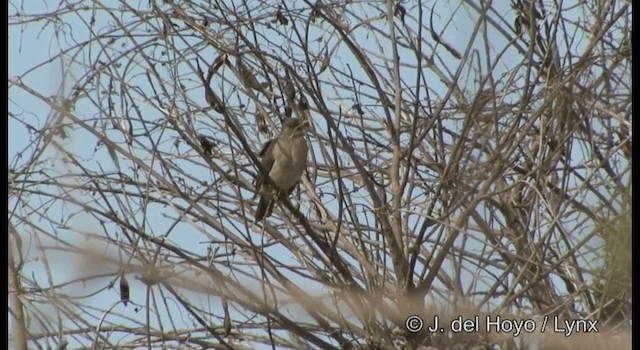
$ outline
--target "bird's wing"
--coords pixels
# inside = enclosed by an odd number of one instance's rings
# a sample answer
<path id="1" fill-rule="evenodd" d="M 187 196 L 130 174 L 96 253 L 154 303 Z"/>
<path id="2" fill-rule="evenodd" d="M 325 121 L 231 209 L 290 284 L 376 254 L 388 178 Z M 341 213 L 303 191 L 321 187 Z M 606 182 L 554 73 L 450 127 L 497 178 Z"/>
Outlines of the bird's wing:
<path id="1" fill-rule="evenodd" d="M 256 184 L 256 188 L 259 189 L 264 182 L 264 175 L 268 175 L 275 161 L 274 150 L 276 143 L 276 139 L 273 139 L 266 142 L 263 146 L 259 154 L 261 158 L 261 165 L 265 173 L 264 174 L 260 173 L 257 178 Z"/>
<path id="2" fill-rule="evenodd" d="M 261 150 L 260 149 L 259 156 L 263 158 L 267 150 L 275 139 L 273 139 L 264 143 Z"/>

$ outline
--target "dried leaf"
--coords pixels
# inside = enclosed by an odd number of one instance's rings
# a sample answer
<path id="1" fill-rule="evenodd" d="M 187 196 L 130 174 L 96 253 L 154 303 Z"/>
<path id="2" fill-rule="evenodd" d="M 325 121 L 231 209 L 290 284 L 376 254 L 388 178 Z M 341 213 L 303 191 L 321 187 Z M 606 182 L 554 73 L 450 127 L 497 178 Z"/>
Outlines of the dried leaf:
<path id="1" fill-rule="evenodd" d="M 292 82 L 291 83 L 291 78 L 287 70 L 285 73 L 285 77 L 281 82 L 281 86 L 283 95 L 286 102 L 291 103 L 293 102 L 295 97 L 296 91 L 294 86 Z"/>
<path id="2" fill-rule="evenodd" d="M 357 112 L 360 117 L 362 117 L 364 116 L 364 112 L 360 103 L 356 103 L 352 106 L 352 110 L 353 109 Z"/>
<path id="3" fill-rule="evenodd" d="M 103 144 L 106 146 L 109 154 L 116 167 L 120 170 L 120 167 L 118 157 L 116 153 L 115 148 L 108 143 Z"/>
<path id="4" fill-rule="evenodd" d="M 223 326 L 225 331 L 225 336 L 229 336 L 231 332 L 231 321 L 229 312 L 228 308 L 228 304 L 226 298 L 223 298 L 222 303 L 224 314 Z"/>
<path id="5" fill-rule="evenodd" d="M 264 108 L 259 104 L 257 104 L 256 107 L 256 122 L 257 128 L 259 132 L 264 134 L 268 133 L 267 123 L 268 115 Z"/>
<path id="6" fill-rule="evenodd" d="M 297 105 L 297 111 L 302 119 L 309 119 L 309 107 L 308 102 L 304 94 L 301 94 L 300 99 Z"/>
<path id="7" fill-rule="evenodd" d="M 313 23 L 315 23 L 315 19 L 319 17 L 320 16 L 318 10 L 317 10 L 314 8 L 313 8 L 309 16 L 310 21 Z"/>
<path id="8" fill-rule="evenodd" d="M 168 33 L 169 31 L 167 22 L 163 22 L 163 26 L 161 38 L 166 39 L 168 37 Z"/>
<path id="9" fill-rule="evenodd" d="M 404 18 L 405 20 L 406 10 L 402 4 L 398 2 L 395 6 L 394 9 L 394 17 L 398 17 L 401 21 L 403 25 L 404 23 L 405 25 Z"/>
<path id="10" fill-rule="evenodd" d="M 210 67 L 208 74 L 208 80 L 210 80 L 210 76 L 216 73 L 217 71 L 223 64 L 228 63 L 228 54 L 225 53 L 217 57 L 216 58 Z"/>
<path id="11" fill-rule="evenodd" d="M 319 62 L 320 60 L 321 65 L 317 73 L 318 75 L 322 73 L 329 67 L 330 63 L 330 58 L 329 53 L 327 48 L 325 46 L 325 54 L 322 54 L 324 55 L 318 57 Z"/>
<path id="12" fill-rule="evenodd" d="M 272 22 L 277 23 L 279 23 L 286 26 L 289 22 L 288 19 L 284 15 L 281 10 L 281 6 L 279 5 L 277 10 L 276 13 L 276 19 Z"/>
<path id="13" fill-rule="evenodd" d="M 309 107 L 308 102 L 304 94 L 301 94 L 300 99 L 298 105 L 299 110 L 305 112 L 303 111 L 308 111 Z"/>
<path id="14" fill-rule="evenodd" d="M 205 86 L 205 99 L 208 104 L 217 112 L 220 113 L 224 113 L 224 107 L 222 103 L 215 93 L 213 92 L 209 86 Z"/>
<path id="15" fill-rule="evenodd" d="M 522 29 L 521 18 L 522 17 L 518 16 L 515 18 L 514 25 L 515 32 L 518 36 L 522 34 Z"/>

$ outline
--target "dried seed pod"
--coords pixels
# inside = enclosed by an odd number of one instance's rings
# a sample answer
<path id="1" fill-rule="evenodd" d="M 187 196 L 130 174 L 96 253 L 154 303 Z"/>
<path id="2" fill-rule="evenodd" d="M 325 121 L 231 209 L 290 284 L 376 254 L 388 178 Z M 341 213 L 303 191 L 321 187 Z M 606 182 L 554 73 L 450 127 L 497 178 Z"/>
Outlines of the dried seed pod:
<path id="1" fill-rule="evenodd" d="M 228 304 L 226 299 L 223 299 L 222 303 L 224 312 L 224 316 L 223 325 L 225 332 L 225 336 L 229 336 L 231 332 L 231 323 L 230 316 L 228 308 Z"/>
<path id="2" fill-rule="evenodd" d="M 126 308 L 128 302 L 129 302 L 130 295 L 129 284 L 124 275 L 125 274 L 121 274 L 120 277 L 120 282 L 119 286 L 120 292 L 120 297 Z"/>
<path id="3" fill-rule="evenodd" d="M 239 76 L 240 80 L 247 86 L 252 89 L 263 92 L 268 85 L 265 81 L 264 83 L 259 83 L 254 73 L 250 68 L 250 67 L 243 62 L 242 58 L 238 57 L 237 59 L 236 66 Z"/>
<path id="4" fill-rule="evenodd" d="M 204 155 L 210 158 L 212 155 L 212 150 L 215 145 L 213 141 L 205 135 L 200 134 L 196 137 L 200 143 L 201 148 L 202 147 Z"/>
<path id="5" fill-rule="evenodd" d="M 267 123 L 268 115 L 264 108 L 259 104 L 256 105 L 256 110 L 255 114 L 256 118 L 256 125 L 258 129 L 258 131 L 264 134 L 268 134 L 269 130 L 268 132 Z"/>
<path id="6" fill-rule="evenodd" d="M 300 118 L 308 120 L 310 115 L 308 102 L 304 94 L 301 94 L 299 101 L 297 105 L 297 111 L 299 114 Z"/>
<path id="7" fill-rule="evenodd" d="M 285 72 L 285 78 L 281 80 L 281 84 L 282 92 L 286 102 L 290 104 L 293 103 L 295 97 L 296 91 L 294 85 L 291 80 L 291 78 L 288 71 L 286 69 Z"/>

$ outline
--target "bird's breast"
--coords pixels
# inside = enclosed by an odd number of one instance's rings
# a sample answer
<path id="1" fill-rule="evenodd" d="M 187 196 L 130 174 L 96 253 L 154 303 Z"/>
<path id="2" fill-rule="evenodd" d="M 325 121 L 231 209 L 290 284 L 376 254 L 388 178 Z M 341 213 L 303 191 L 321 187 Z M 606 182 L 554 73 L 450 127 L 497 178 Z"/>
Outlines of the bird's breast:
<path id="1" fill-rule="evenodd" d="M 283 141 L 285 142 L 280 142 L 275 146 L 278 148 L 275 153 L 276 158 L 275 161 L 286 164 L 291 165 L 305 164 L 307 159 L 308 147 L 306 141 L 302 138 L 293 138 Z"/>
<path id="2" fill-rule="evenodd" d="M 294 138 L 283 141 L 279 140 L 274 149 L 274 163 L 268 176 L 282 189 L 286 191 L 292 188 L 299 180 L 305 168 L 308 150 L 308 146 L 304 138 Z"/>

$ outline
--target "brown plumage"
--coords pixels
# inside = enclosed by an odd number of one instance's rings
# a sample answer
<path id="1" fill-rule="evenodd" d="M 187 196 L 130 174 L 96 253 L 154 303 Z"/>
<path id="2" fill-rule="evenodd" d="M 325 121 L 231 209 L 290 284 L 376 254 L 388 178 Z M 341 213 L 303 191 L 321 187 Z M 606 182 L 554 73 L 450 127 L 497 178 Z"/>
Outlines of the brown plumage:
<path id="1" fill-rule="evenodd" d="M 268 185 L 263 174 L 259 174 L 256 183 L 256 187 L 261 196 L 256 212 L 256 222 L 260 221 L 271 214 L 275 200 L 274 199 L 278 192 L 290 194 L 298 183 L 306 167 L 308 147 L 305 137 L 305 133 L 308 127 L 308 120 L 296 119 L 289 119 L 284 122 L 281 132 L 278 137 L 265 143 L 260 153 L 262 158 L 261 163 L 263 169 L 270 179 L 278 188 L 275 189 Z"/>

